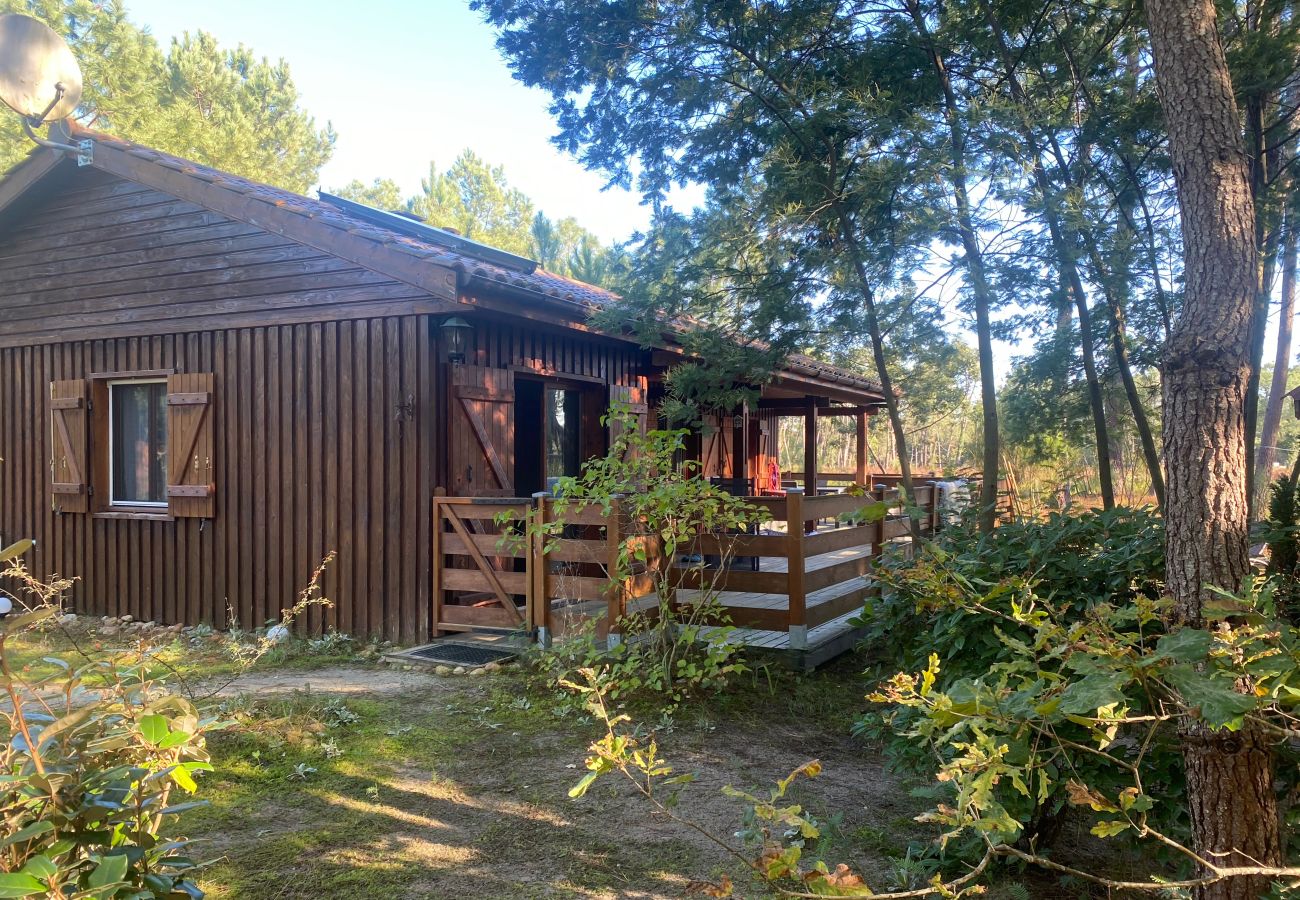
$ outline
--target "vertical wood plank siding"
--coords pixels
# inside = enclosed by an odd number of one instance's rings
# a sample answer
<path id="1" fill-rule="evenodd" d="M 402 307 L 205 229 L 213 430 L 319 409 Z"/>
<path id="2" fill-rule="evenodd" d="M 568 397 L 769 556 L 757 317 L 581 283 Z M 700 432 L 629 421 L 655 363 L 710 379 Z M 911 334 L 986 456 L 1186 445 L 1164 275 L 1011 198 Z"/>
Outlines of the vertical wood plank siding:
<path id="1" fill-rule="evenodd" d="M 331 549 L 343 551 L 324 581 L 335 608 L 311 615 L 312 628 L 333 627 L 410 643 L 427 635 L 429 622 L 429 555 L 413 551 L 425 534 L 435 461 L 431 444 L 420 440 L 420 420 L 430 415 L 432 386 L 415 381 L 432 351 L 427 319 L 405 317 L 308 324 L 0 349 L 0 509 L 0 541 L 29 535 L 38 541 L 32 568 L 42 576 L 57 573 L 79 579 L 72 593 L 74 609 L 103 616 L 129 614 L 144 620 L 230 623 L 229 609 L 242 626 L 260 625 L 291 603 L 316 563 Z M 215 374 L 217 465 L 216 516 L 212 519 L 137 520 L 52 512 L 49 496 L 48 382 L 102 372 L 156 369 Z M 339 371 L 339 345 L 371 347 L 356 373 Z M 344 504 L 324 486 L 339 479 L 354 486 Z M 411 418 L 397 419 L 396 398 L 415 398 Z M 337 389 L 350 382 L 368 385 L 365 395 Z M 345 403 L 350 430 L 339 429 Z"/>
<path id="2" fill-rule="evenodd" d="M 31 558 L 35 574 L 75 577 L 70 601 L 77 612 L 161 621 L 258 627 L 289 605 L 327 551 L 340 554 L 323 581 L 334 608 L 310 612 L 305 625 L 410 643 L 428 637 L 431 624 L 431 520 L 433 490 L 446 486 L 447 409 L 438 328 L 448 304 L 369 270 L 133 183 L 91 172 L 75 174 L 0 220 L 0 542 L 30 536 L 39 542 Z M 51 510 L 49 383 L 101 373 L 166 369 L 214 375 L 215 517 L 148 521 Z M 521 367 L 631 385 L 647 371 L 648 355 L 627 343 L 466 309 L 475 326 L 468 363 L 499 368 Z"/>

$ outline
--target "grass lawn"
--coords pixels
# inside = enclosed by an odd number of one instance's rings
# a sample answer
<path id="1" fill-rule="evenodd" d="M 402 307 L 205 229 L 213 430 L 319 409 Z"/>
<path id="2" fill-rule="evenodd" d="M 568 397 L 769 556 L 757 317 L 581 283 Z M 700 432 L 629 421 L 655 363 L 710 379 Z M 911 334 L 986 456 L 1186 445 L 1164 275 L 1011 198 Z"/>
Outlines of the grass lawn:
<path id="1" fill-rule="evenodd" d="M 600 733 L 598 725 L 579 711 L 558 716 L 555 700 L 513 668 L 482 677 L 444 677 L 357 661 L 351 652 L 328 648 L 274 654 L 212 700 L 236 726 L 209 741 L 216 771 L 202 780 L 199 794 L 211 806 L 186 815 L 180 830 L 199 841 L 195 856 L 212 861 L 198 879 L 210 898 L 433 897 L 462 898 L 648 898 L 688 896 L 692 880 L 731 874 L 739 897 L 770 896 L 739 864 L 705 838 L 657 815 L 615 775 L 575 802 L 566 791 L 581 776 L 585 746 Z M 912 819 L 924 807 L 870 747 L 849 736 L 849 725 L 864 706 L 861 661 L 850 657 L 811 676 L 760 667 L 729 692 L 693 704 L 670 722 L 657 722 L 661 749 L 676 770 L 699 776 L 683 795 L 680 813 L 734 844 L 744 809 L 720 792 L 724 785 L 763 790 L 815 755 L 826 765 L 822 777 L 797 784 L 793 798 L 819 819 L 835 813 L 827 860 L 848 863 L 879 889 L 901 887 L 908 843 L 933 837 Z M 202 691 L 228 678 L 229 662 L 218 650 L 179 641 L 161 644 L 159 659 Z M 65 639 L 49 633 L 17 647 L 25 663 L 38 668 L 42 657 L 76 654 Z M 1040 884 L 1026 889 L 1015 879 L 989 893 L 993 898 L 1080 896 Z M 105 641 L 77 642 L 104 653 Z"/>

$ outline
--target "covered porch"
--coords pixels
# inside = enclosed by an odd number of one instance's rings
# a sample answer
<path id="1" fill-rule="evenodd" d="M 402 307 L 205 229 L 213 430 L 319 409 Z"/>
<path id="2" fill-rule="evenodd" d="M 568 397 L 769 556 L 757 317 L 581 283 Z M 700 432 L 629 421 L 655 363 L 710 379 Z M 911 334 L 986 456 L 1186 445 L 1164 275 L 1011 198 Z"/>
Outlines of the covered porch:
<path id="1" fill-rule="evenodd" d="M 666 370 L 683 358 L 663 350 L 648 352 L 640 364 L 608 369 L 531 361 L 494 366 L 492 353 L 470 352 L 445 368 L 449 419 L 445 487 L 432 499 L 432 633 L 475 631 L 515 632 L 540 641 L 560 640 L 588 626 L 601 638 L 618 641 L 625 616 L 659 606 L 649 571 L 612 581 L 621 542 L 639 528 L 617 505 L 606 514 L 590 508 L 564 517 L 563 540 L 545 542 L 525 536 L 556 520 L 550 490 L 557 477 L 577 474 L 584 460 L 604 455 L 613 437 L 600 419 L 614 402 L 632 411 L 637 429 L 654 428 Z M 849 647 L 853 629 L 850 623 L 875 585 L 870 573 L 887 546 L 911 541 L 915 514 L 918 534 L 929 534 L 938 523 L 936 488 L 923 484 L 904 511 L 891 481 L 869 471 L 868 421 L 885 403 L 879 387 L 867 378 L 797 356 L 730 414 L 708 414 L 687 441 L 687 456 L 699 461 L 699 476 L 767 511 L 755 533 L 700 536 L 697 547 L 673 560 L 651 559 L 655 571 L 670 571 L 671 603 L 683 612 L 709 598 L 712 628 L 729 627 L 728 639 L 789 654 L 809 666 Z M 857 439 L 855 472 L 834 482 L 818 472 L 819 424 L 832 417 L 851 417 Z M 794 416 L 803 424 L 801 460 L 782 459 L 778 443 L 781 420 Z M 890 501 L 890 516 L 867 523 L 852 517 L 870 502 Z M 858 487 L 845 494 L 846 481 Z"/>
<path id="2" fill-rule="evenodd" d="M 941 526 L 937 488 L 923 483 L 905 510 L 896 489 L 876 488 L 864 495 L 833 494 L 809 498 L 796 488 L 783 496 L 746 498 L 766 510 L 767 519 L 755 534 L 714 534 L 701 536 L 689 553 L 667 562 L 656 558 L 651 537 L 640 535 L 616 502 L 607 515 L 594 507 L 564 515 L 565 538 L 546 542 L 522 537 L 529 523 L 556 520 L 552 498 L 436 498 L 435 503 L 435 632 L 510 630 L 543 642 L 560 640 L 590 626 L 599 638 L 619 641 L 625 616 L 655 611 L 659 602 L 647 571 L 612 580 L 619 544 L 628 538 L 647 541 L 649 565 L 666 564 L 671 578 L 670 604 L 685 613 L 692 604 L 709 603 L 709 629 L 727 629 L 727 640 L 783 654 L 789 664 L 808 669 L 850 648 L 860 631 L 853 623 L 865 599 L 878 589 L 873 569 L 886 549 L 912 553 L 913 525 L 923 539 Z M 869 522 L 854 522 L 852 515 L 877 500 L 890 504 L 886 517 Z"/>

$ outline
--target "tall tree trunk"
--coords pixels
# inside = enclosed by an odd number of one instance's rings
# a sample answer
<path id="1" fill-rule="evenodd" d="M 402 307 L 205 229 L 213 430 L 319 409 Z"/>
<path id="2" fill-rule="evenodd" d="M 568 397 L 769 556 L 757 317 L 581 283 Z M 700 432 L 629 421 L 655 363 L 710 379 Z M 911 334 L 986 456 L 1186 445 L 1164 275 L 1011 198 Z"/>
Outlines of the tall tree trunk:
<path id="1" fill-rule="evenodd" d="M 1105 287 L 1105 274 L 1095 240 L 1089 234 L 1088 244 L 1092 264 L 1097 273 L 1098 280 L 1102 282 L 1112 347 L 1124 391 L 1137 429 L 1152 487 L 1158 506 L 1163 507 L 1165 493 L 1162 466 L 1148 417 L 1134 378 L 1128 348 L 1125 305 L 1112 289 Z"/>
<path id="2" fill-rule="evenodd" d="M 949 147 L 952 166 L 950 178 L 953 187 L 957 221 L 963 248 L 963 259 L 975 305 L 977 341 L 981 386 L 983 429 L 983 449 L 979 520 L 981 532 L 989 533 L 996 523 L 1000 445 L 995 374 L 993 360 L 990 312 L 992 296 L 970 204 L 966 173 L 966 140 L 963 116 L 946 64 L 928 28 L 918 2 L 909 0 L 907 7 L 930 56 L 944 96 L 944 113 L 949 132 Z"/>
<path id="3" fill-rule="evenodd" d="M 1253 85 L 1248 88 L 1244 101 L 1250 181 L 1254 201 L 1255 237 L 1257 252 L 1257 282 L 1252 324 L 1251 369 L 1247 395 L 1250 400 L 1246 412 L 1248 510 L 1253 514 L 1255 497 L 1261 485 L 1256 485 L 1255 467 L 1257 461 L 1258 399 L 1272 284 L 1280 245 L 1280 206 L 1275 200 L 1282 192 L 1273 188 L 1273 175 L 1280 158 L 1279 148 L 1272 138 L 1268 110 L 1277 108 L 1279 97 L 1275 92 L 1265 92 Z M 1245 9 L 1245 29 L 1256 34 L 1276 32 L 1276 15 L 1281 6 L 1262 3 L 1247 3 Z"/>
<path id="4" fill-rule="evenodd" d="M 1288 377 L 1295 309 L 1297 262 L 1297 234 L 1295 223 L 1288 221 L 1285 231 L 1278 336 L 1268 400 L 1262 425 L 1256 461 L 1255 509 L 1263 509 L 1267 489 L 1276 457 L 1276 447 Z"/>
<path id="5" fill-rule="evenodd" d="M 871 342 L 873 357 L 885 399 L 886 408 L 898 455 L 901 485 L 910 502 L 914 492 L 907 438 L 889 371 L 873 289 L 863 261 L 862 249 L 849 214 L 835 201 L 835 213 L 839 225 L 841 242 L 851 259 L 852 271 L 858 282 L 863 301 L 867 328 Z M 920 540 L 919 523 L 914 515 L 910 520 L 913 539 Z"/>
<path id="6" fill-rule="evenodd" d="M 1097 462 L 1099 483 L 1104 509 L 1113 509 L 1115 505 L 1109 431 L 1106 416 L 1103 393 L 1095 362 L 1094 343 L 1090 310 L 1075 261 L 1070 257 L 1064 257 L 1060 260 L 1061 270 L 1067 292 L 1072 296 L 1079 322 L 1080 342 L 1086 382 L 1097 450 Z"/>
<path id="7" fill-rule="evenodd" d="M 1079 237 L 1086 248 L 1105 302 L 1110 329 L 1112 348 L 1125 393 L 1142 446 L 1144 458 L 1158 506 L 1164 506 L 1164 485 L 1161 463 L 1145 408 L 1137 389 L 1128 352 L 1125 304 L 1103 262 L 1098 242 L 1091 228 L 1078 226 Z M 1047 138 L 1062 181 L 1079 194 L 1083 194 L 1082 175 L 1071 173 L 1071 168 L 1058 140 L 1049 131 Z M 1137 232 L 1130 207 L 1133 199 L 1125 199 L 1123 192 L 1116 191 L 1121 220 L 1119 228 L 1128 227 L 1127 234 L 1135 236 Z M 1145 207 L 1144 191 L 1126 151 L 1120 149 L 1117 153 L 1130 176 L 1133 192 Z M 1163 292 L 1156 256 L 1151 254 L 1155 293 L 1166 320 L 1166 339 L 1168 335 L 1168 308 Z M 1095 106 L 1095 101 L 1085 80 L 1076 80 L 1076 88 L 1089 106 Z M 1062 42 L 1062 49 L 1069 57 L 1070 49 Z M 1086 159 L 1088 153 L 1080 151 L 1080 157 Z M 1137 62 L 1131 57 L 1130 66 Z"/>
<path id="8" fill-rule="evenodd" d="M 1061 212 L 1056 189 L 1043 164 L 1043 145 L 1033 128 L 1030 104 L 1015 69 L 1015 63 L 1003 29 L 992 2 L 985 0 L 983 7 L 985 18 L 995 38 L 1009 89 L 1019 113 L 1019 126 L 1030 155 L 1035 185 L 1040 197 L 1052 244 L 1058 260 L 1064 285 L 1073 296 L 1076 311 L 1079 315 L 1082 349 L 1097 448 L 1097 467 L 1104 508 L 1114 508 L 1114 496 L 1108 431 L 1102 395 L 1093 355 L 1091 327 L 1087 306 L 1087 297 L 1078 274 L 1076 255 L 1077 237 Z"/>
<path id="9" fill-rule="evenodd" d="M 1173 597 L 1173 621 L 1199 625 L 1212 588 L 1237 589 L 1249 571 L 1245 411 L 1250 370 L 1252 312 L 1258 278 L 1253 199 L 1233 88 L 1218 30 L 1213 0 L 1147 0 L 1145 6 L 1153 48 L 1157 87 L 1166 122 L 1181 213 L 1186 291 L 1182 313 L 1167 348 L 1164 375 L 1164 439 L 1167 474 L 1166 525 L 1167 588 Z M 1249 724 L 1238 733 L 1212 731 L 1189 719 L 1181 727 L 1194 846 L 1202 855 L 1219 854 L 1228 865 L 1280 865 L 1282 857 L 1278 811 L 1272 788 L 1273 760 L 1268 740 Z M 1200 900 L 1254 900 L 1269 889 L 1268 878 L 1243 878 L 1215 883 L 1196 892 Z"/>

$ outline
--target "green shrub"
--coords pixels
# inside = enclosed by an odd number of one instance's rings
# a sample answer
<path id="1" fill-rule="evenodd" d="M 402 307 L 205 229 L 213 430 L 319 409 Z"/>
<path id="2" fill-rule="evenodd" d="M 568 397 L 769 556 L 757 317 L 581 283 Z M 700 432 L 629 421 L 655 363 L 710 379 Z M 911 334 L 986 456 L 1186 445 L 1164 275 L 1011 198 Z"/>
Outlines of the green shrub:
<path id="1" fill-rule="evenodd" d="M 1270 487 L 1268 515 L 1262 525 L 1262 536 L 1269 549 L 1268 573 L 1276 579 L 1279 610 L 1294 623 L 1300 618 L 1300 499 L 1295 478 L 1284 478 L 1277 479 Z"/>
<path id="2" fill-rule="evenodd" d="M 623 640 L 611 646 L 597 635 L 595 621 L 588 621 L 582 628 L 551 647 L 534 649 L 528 660 L 540 688 L 555 690 L 557 714 L 569 714 L 585 707 L 582 698 L 561 685 L 574 681 L 582 670 L 593 670 L 604 694 L 613 702 L 652 706 L 669 716 L 688 698 L 725 687 L 731 677 L 749 670 L 740 654 L 741 646 L 729 640 L 730 629 L 711 627 L 707 636 L 704 631 L 709 612 L 707 605 L 681 611 L 664 602 L 653 617 L 642 614 L 625 617 L 621 624 Z"/>
<path id="3" fill-rule="evenodd" d="M 1162 519 L 1149 510 L 1118 509 L 1070 515 L 1054 513 L 1042 521 L 1022 520 L 1003 525 L 984 536 L 973 523 L 943 530 L 914 560 L 892 558 L 884 575 L 885 590 L 866 604 L 861 622 L 868 630 L 864 644 L 885 671 L 923 668 L 932 652 L 938 654 L 948 679 L 988 671 L 991 665 L 1011 654 L 982 613 L 971 609 L 964 599 L 966 590 L 984 591 L 999 585 L 1026 584 L 1040 600 L 1068 608 L 1074 615 L 1085 615 L 1095 604 L 1124 605 L 1140 597 L 1152 600 L 1160 596 L 1164 578 Z M 1001 612 L 1009 612 L 1014 593 L 1005 590 L 988 599 Z"/>
<path id="4" fill-rule="evenodd" d="M 67 582 L 44 585 L 32 578 L 16 559 L 30 543 L 0 553 L 0 562 L 10 562 L 3 575 L 18 587 L 14 613 L 0 621 L 0 666 L 7 703 L 1 717 L 4 741 L 0 757 L 0 897 L 96 897 L 167 898 L 203 896 L 190 877 L 196 863 L 186 853 L 186 841 L 174 834 L 178 816 L 198 804 L 184 798 L 197 790 L 196 773 L 211 770 L 204 744 L 205 735 L 217 726 L 186 699 L 167 692 L 163 683 L 150 677 L 144 657 L 91 660 L 78 667 L 52 657 L 53 674 L 28 679 L 13 670 L 6 643 L 14 637 L 48 623 L 60 611 L 57 601 Z"/>
<path id="5" fill-rule="evenodd" d="M 553 521 L 529 523 L 534 538 L 551 546 L 566 534 L 566 518 L 592 506 L 608 517 L 617 504 L 620 510 L 622 535 L 615 560 L 605 568 L 605 577 L 620 584 L 634 577 L 649 587 L 639 606 L 614 623 L 619 639 L 606 647 L 591 625 L 538 657 L 536 667 L 552 685 L 574 680 L 579 669 L 595 668 L 609 697 L 616 700 L 647 699 L 669 713 L 689 695 L 723 686 L 729 676 L 747 670 L 740 656 L 743 647 L 729 640 L 730 630 L 719 610 L 713 576 L 725 569 L 727 554 L 712 568 L 693 547 L 698 534 L 738 535 L 760 521 L 762 510 L 698 477 L 699 462 L 682 459 L 687 430 L 641 430 L 628 410 L 616 406 L 605 419 L 618 434 L 605 457 L 589 461 L 577 477 L 558 479 Z M 701 583 L 691 603 L 676 602 L 682 571 L 691 571 Z"/>
<path id="6" fill-rule="evenodd" d="M 1070 655 L 1041 659 L 1015 623 L 1033 609 L 1066 625 L 1103 624 L 1120 640 L 1152 641 L 1163 630 L 1155 611 L 1163 586 L 1163 538 L 1160 518 L 1145 510 L 1115 509 L 1071 516 L 1056 513 L 1041 521 L 1015 521 L 982 536 L 974 527 L 953 527 L 922 547 L 914 560 L 894 559 L 882 574 L 883 594 L 867 603 L 862 620 L 868 629 L 867 646 L 879 664 L 876 675 L 929 669 L 936 660 L 934 690 L 978 706 L 979 699 L 1013 684 L 1028 659 L 1037 670 L 1068 679 Z M 910 773 L 930 775 L 935 769 L 936 745 L 928 731 L 929 713 L 920 705 L 894 705 L 870 710 L 858 723 L 857 731 L 879 741 L 893 765 Z M 993 788 L 998 803 L 1031 840 L 1048 846 L 1058 833 L 1069 798 L 1062 782 L 1045 791 L 1023 792 L 1009 780 Z M 1175 793 L 1181 789 L 1181 768 L 1169 734 L 1156 735 L 1147 760 L 1150 789 Z M 1124 773 L 1115 773 L 1106 761 L 1086 756 L 1076 764 L 1089 783 L 1121 789 Z M 1070 738 L 1087 744 L 1091 734 L 1086 726 L 1065 722 L 1058 727 Z M 1025 732 L 1007 744 L 1013 755 L 1028 753 Z M 1184 813 L 1177 805 L 1162 808 L 1175 831 Z M 954 756 L 957 748 L 943 744 L 938 755 Z M 946 785 L 933 789 L 936 798 L 946 797 Z"/>

